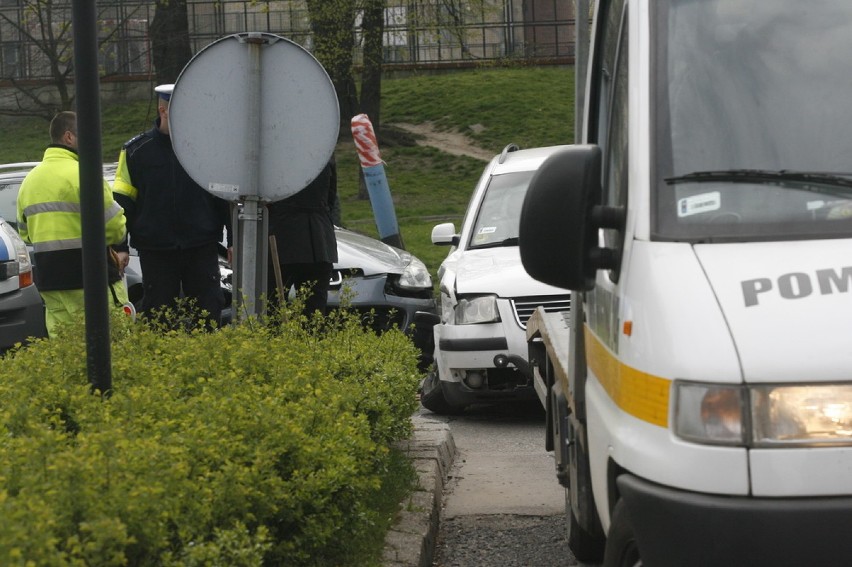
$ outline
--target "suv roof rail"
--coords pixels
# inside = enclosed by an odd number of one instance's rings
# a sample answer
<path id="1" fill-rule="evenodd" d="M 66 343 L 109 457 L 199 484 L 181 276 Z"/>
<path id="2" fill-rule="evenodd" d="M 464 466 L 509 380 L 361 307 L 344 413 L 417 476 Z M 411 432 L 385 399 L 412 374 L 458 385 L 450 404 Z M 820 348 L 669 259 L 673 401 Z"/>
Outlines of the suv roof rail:
<path id="1" fill-rule="evenodd" d="M 502 151 L 499 158 L 498 163 L 503 164 L 508 154 L 510 152 L 518 151 L 520 148 L 517 144 L 511 143 L 506 145 Z"/>

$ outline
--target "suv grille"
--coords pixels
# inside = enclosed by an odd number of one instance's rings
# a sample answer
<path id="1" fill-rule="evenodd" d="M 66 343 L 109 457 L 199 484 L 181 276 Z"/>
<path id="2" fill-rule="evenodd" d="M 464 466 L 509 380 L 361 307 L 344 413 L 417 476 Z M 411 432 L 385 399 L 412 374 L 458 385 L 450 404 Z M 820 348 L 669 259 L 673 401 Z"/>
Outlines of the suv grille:
<path id="1" fill-rule="evenodd" d="M 570 312 L 571 300 L 570 295 L 562 296 L 543 296 L 516 298 L 511 300 L 511 304 L 513 309 L 516 321 L 525 330 L 527 322 L 538 306 L 542 306 L 546 312 Z"/>

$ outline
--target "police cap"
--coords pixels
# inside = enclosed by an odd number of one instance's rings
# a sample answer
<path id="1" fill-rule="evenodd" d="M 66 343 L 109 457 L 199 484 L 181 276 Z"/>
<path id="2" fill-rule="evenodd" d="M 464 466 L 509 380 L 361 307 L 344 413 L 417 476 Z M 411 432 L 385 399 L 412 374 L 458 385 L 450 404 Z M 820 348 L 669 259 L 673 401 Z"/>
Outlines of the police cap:
<path id="1" fill-rule="evenodd" d="M 169 101 L 174 88 L 174 84 L 163 84 L 155 87 L 155 91 L 159 97 L 166 101 Z"/>

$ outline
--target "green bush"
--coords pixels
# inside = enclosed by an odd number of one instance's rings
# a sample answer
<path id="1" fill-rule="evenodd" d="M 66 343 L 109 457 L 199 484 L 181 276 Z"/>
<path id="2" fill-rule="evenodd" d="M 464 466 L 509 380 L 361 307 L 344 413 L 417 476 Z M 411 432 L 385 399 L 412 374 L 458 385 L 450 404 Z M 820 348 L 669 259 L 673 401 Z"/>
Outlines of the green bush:
<path id="1" fill-rule="evenodd" d="M 295 318 L 270 326 L 251 321 L 210 333 L 160 330 L 116 319 L 111 330 L 113 391 L 107 398 L 92 393 L 87 378 L 83 325 L 66 328 L 61 340 L 38 341 L 0 360 L 0 425 L 0 564 L 9 566 L 216 565 L 229 566 L 349 564 L 367 530 L 386 519 L 369 504 L 383 488 L 392 456 L 387 444 L 410 434 L 410 415 L 416 408 L 416 351 L 404 333 L 394 330 L 377 336 L 343 313 L 320 325 Z"/>

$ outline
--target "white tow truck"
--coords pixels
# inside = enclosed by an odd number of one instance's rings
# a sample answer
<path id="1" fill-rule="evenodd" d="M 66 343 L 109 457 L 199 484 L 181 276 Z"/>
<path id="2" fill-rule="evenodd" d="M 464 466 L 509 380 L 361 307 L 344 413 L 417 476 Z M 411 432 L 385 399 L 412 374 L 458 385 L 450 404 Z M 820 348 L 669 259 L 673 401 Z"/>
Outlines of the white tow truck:
<path id="1" fill-rule="evenodd" d="M 559 481 L 565 486 L 569 544 L 577 559 L 613 566 L 852 566 L 852 163 L 852 4 L 846 0 L 597 0 L 594 5 L 587 74 L 578 74 L 581 124 L 575 144 L 546 160 L 533 178 L 522 209 L 519 239 L 523 264 L 533 278 L 574 291 L 571 315 L 534 313 L 527 330 L 535 387 L 548 415 L 546 447 L 554 451 Z"/>

